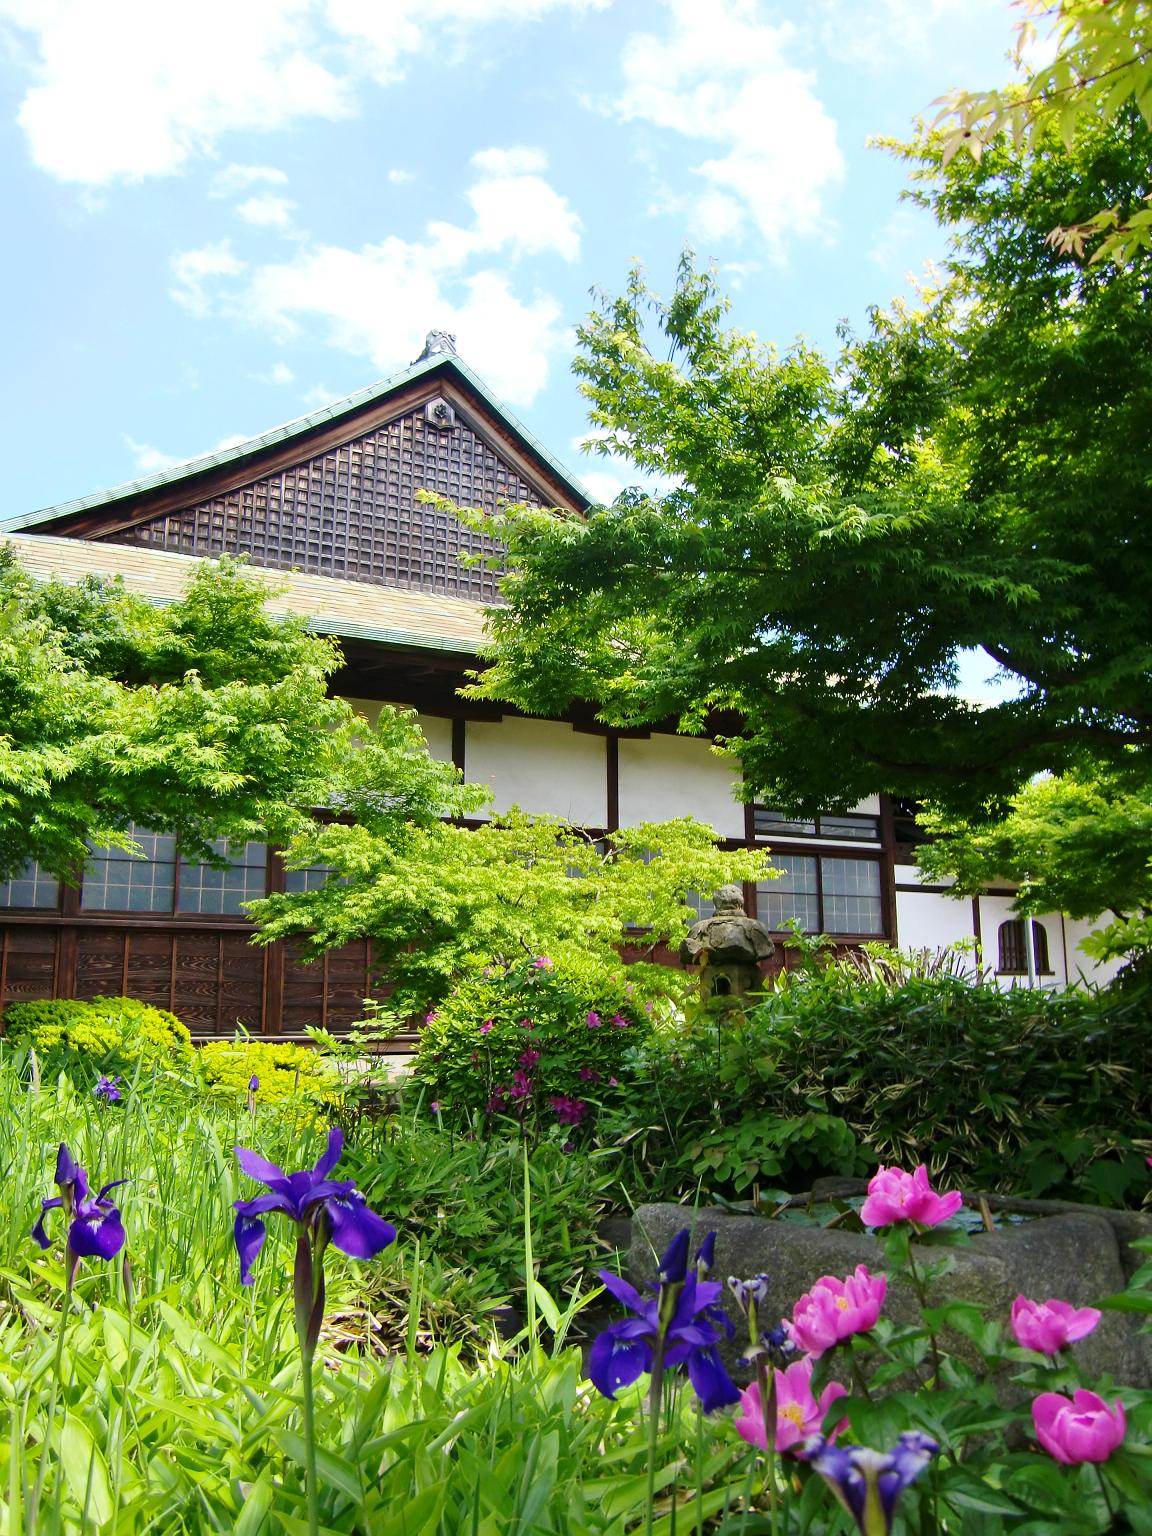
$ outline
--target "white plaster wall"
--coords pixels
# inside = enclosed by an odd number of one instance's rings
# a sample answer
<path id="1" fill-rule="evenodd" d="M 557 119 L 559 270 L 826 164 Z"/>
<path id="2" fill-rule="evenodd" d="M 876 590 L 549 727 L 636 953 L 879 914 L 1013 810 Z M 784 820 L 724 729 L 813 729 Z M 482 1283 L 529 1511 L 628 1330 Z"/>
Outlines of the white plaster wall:
<path id="1" fill-rule="evenodd" d="M 961 941 L 973 939 L 972 905 L 970 900 L 958 900 L 937 892 L 896 890 L 896 931 L 898 947 L 903 950 L 926 950 L 934 952 Z"/>
<path id="2" fill-rule="evenodd" d="M 880 796 L 876 794 L 868 797 L 852 808 L 854 814 L 878 816 L 880 812 Z"/>
<path id="3" fill-rule="evenodd" d="M 619 743 L 619 814 L 621 826 L 629 826 L 690 816 L 711 826 L 720 836 L 743 839 L 745 832 L 745 811 L 735 794 L 741 776 L 733 758 L 715 752 L 704 739 L 655 735 L 649 738 L 622 738 Z"/>
<path id="4" fill-rule="evenodd" d="M 1065 917 L 1063 921 L 1067 948 L 1067 968 L 1070 981 L 1085 980 L 1096 985 L 1106 985 L 1122 967 L 1123 961 L 1096 962 L 1079 947 L 1081 940 L 1097 928 L 1106 926 L 1109 919 L 1079 920 Z"/>
<path id="5" fill-rule="evenodd" d="M 996 971 L 999 955 L 999 929 L 1001 924 L 1019 917 L 1013 909 L 1013 897 L 983 895 L 979 899 L 983 962 L 989 977 L 1006 990 L 1015 985 L 1027 985 L 1027 978 L 1015 974 L 997 975 Z M 1060 914 L 1038 914 L 1033 918 L 1045 931 L 1052 974 L 1038 976 L 1039 986 L 1062 988 L 1067 980 L 1064 960 L 1065 938 L 1063 925 L 1064 920 Z"/>
<path id="6" fill-rule="evenodd" d="M 452 754 L 452 723 L 449 719 L 417 713 L 417 721 L 425 737 L 431 755 L 438 760 L 450 761 Z M 383 706 L 381 701 L 348 697 L 345 701 L 372 725 L 376 724 Z M 399 709 L 408 709 L 409 706 L 395 705 Z"/>
<path id="7" fill-rule="evenodd" d="M 468 782 L 489 785 L 494 795 L 494 809 L 498 814 L 516 805 L 532 813 L 558 815 L 578 825 L 604 827 L 607 818 L 606 740 L 603 736 L 578 732 L 565 723 L 507 717 L 498 722 L 468 722 L 466 728 L 465 773 Z"/>

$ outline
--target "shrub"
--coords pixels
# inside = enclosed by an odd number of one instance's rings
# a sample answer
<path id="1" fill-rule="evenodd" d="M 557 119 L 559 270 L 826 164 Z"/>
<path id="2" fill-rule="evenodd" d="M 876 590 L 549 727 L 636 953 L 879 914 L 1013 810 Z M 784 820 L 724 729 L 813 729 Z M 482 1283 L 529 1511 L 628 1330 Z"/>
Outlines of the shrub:
<path id="1" fill-rule="evenodd" d="M 598 961 L 554 963 L 547 956 L 487 967 L 464 979 L 423 1025 L 414 1071 L 429 1100 L 440 1104 L 444 1113 L 467 1117 L 479 1109 L 573 1127 L 614 1092 L 629 1070 L 628 1062 L 636 1044 L 644 1040 L 675 976 L 661 967 L 644 965 L 607 967 Z"/>
<path id="2" fill-rule="evenodd" d="M 947 1168 L 968 1187 L 1032 1197 L 1063 1197 L 1112 1204 L 1142 1198 L 1148 1186 L 1144 1154 L 1152 1148 L 1146 1015 L 1105 994 L 998 988 L 947 975 L 868 974 L 857 967 L 836 964 L 794 973 L 757 1004 L 726 1022 L 699 1011 L 677 1027 L 654 1032 L 615 1130 L 630 1137 L 633 1182 L 652 1193 L 688 1193 L 701 1175 L 715 1192 L 734 1193 L 749 1182 L 755 1147 L 738 1147 L 738 1129 L 759 1117 L 832 1117 L 847 1128 L 874 1162 Z M 803 1174 L 847 1172 L 843 1158 L 828 1156 L 823 1167 L 806 1167 Z M 771 1179 L 780 1160 L 774 1132 L 762 1174 Z M 714 1176 L 702 1160 L 708 1151 L 716 1166 Z"/>
<path id="3" fill-rule="evenodd" d="M 4 1033 L 13 1045 L 27 1045 L 34 1049 L 42 1067 L 51 1072 L 76 1070 L 114 1073 L 129 1077 L 159 1069 L 186 1069 L 193 1064 L 194 1054 L 188 1030 L 174 1014 L 145 1002 L 125 997 L 97 997 L 90 1000 L 39 1001 L 10 1004 L 3 1014 Z"/>
<path id="4" fill-rule="evenodd" d="M 199 1060 L 208 1086 L 246 1098 L 253 1075 L 259 1079 L 255 1095 L 257 1104 L 270 1104 L 303 1094 L 330 1103 L 339 1087 L 338 1079 L 326 1059 L 313 1049 L 290 1043 L 241 1039 L 209 1042 L 200 1049 Z"/>

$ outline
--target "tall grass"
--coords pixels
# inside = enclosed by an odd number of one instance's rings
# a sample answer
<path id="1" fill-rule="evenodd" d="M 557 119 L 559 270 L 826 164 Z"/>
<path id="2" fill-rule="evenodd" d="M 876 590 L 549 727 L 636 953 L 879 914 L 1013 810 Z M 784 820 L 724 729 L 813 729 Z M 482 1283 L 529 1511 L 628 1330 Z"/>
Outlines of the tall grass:
<path id="1" fill-rule="evenodd" d="M 250 1115 L 240 1105 L 203 1099 L 191 1085 L 159 1077 L 131 1085 L 120 1105 L 103 1105 L 62 1077 L 34 1087 L 11 1058 L 0 1057 L 0 1162 L 7 1216 L 0 1229 L 0 1530 L 11 1536 L 96 1536 L 222 1532 L 253 1536 L 305 1530 L 299 1361 L 291 1309 L 292 1235 L 272 1222 L 252 1287 L 241 1287 L 232 1235 L 232 1200 L 254 1193 L 229 1150 L 239 1141 L 289 1169 L 313 1165 L 324 1138 L 310 1110 L 279 1106 Z M 625 1533 L 644 1514 L 646 1442 L 637 1394 L 606 1402 L 584 1382 L 579 1351 L 558 1345 L 549 1355 L 533 1333 L 512 1350 L 492 1338 L 476 1357 L 426 1339 L 443 1271 L 426 1263 L 402 1230 L 398 1242 L 370 1266 L 330 1255 L 328 1315 L 316 1372 L 322 1528 L 384 1536 Z M 64 1140 L 95 1185 L 118 1178 L 132 1279 L 127 1286 L 118 1262 L 82 1264 L 67 1317 L 61 1247 L 42 1254 L 29 1237 Z M 692 1531 L 694 1513 L 723 1510 L 730 1473 L 747 1459 L 719 1425 L 704 1447 L 706 1475 L 674 1498 L 677 1469 L 696 1461 L 697 1424 L 677 1403 L 661 1433 L 665 1504 L 654 1529 Z M 560 1338 L 580 1300 L 567 1308 L 533 1285 L 532 1299 Z M 53 1366 L 60 1327 L 65 1328 L 60 1389 L 55 1392 Z M 391 1295 L 412 1306 L 408 1316 L 381 1317 Z"/>

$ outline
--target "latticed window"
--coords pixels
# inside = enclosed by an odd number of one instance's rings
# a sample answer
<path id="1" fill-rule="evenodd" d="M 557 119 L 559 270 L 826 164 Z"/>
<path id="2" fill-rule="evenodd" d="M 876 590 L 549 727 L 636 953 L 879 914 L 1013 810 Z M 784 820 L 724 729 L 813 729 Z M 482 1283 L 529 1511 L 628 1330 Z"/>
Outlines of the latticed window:
<path id="1" fill-rule="evenodd" d="M 214 843 L 214 851 L 229 858 L 229 864 L 224 869 L 181 859 L 178 897 L 176 911 L 183 913 L 244 916 L 244 903 L 266 895 L 267 848 L 263 843 L 250 842 L 241 846 L 229 846 L 224 840 Z"/>
<path id="2" fill-rule="evenodd" d="M 5 882 L 0 882 L 0 908 L 50 910 L 55 910 L 59 907 L 60 889 L 58 881 L 46 874 L 36 862 L 28 861 L 20 872 Z"/>
<path id="3" fill-rule="evenodd" d="M 83 879 L 80 904 L 83 911 L 172 912 L 175 893 L 177 854 L 175 836 L 153 833 L 133 827 L 130 834 L 141 849 L 141 856 L 134 856 L 122 850 L 110 848 L 95 849 Z"/>
<path id="4" fill-rule="evenodd" d="M 779 931 L 795 921 L 804 932 L 822 932 L 833 935 L 884 936 L 884 921 L 880 862 L 874 859 L 786 853 L 773 856 L 771 866 L 781 872 L 778 878 L 757 885 L 757 910 L 761 921 L 770 929 Z"/>
<path id="5" fill-rule="evenodd" d="M 1011 919 L 1000 924 L 998 932 L 998 960 L 997 969 L 998 973 L 1026 975 L 1028 970 L 1025 943 L 1024 919 Z M 1050 962 L 1046 930 L 1040 922 L 1032 920 L 1032 930 L 1035 970 L 1038 975 L 1053 974 Z"/>

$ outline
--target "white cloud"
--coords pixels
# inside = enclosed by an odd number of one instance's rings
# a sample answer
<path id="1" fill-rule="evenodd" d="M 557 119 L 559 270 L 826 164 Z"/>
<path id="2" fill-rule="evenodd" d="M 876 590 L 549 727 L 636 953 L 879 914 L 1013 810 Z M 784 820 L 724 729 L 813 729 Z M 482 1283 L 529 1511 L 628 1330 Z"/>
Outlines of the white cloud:
<path id="1" fill-rule="evenodd" d="M 415 176 L 412 171 L 400 168 L 390 168 L 387 173 L 387 179 L 390 184 L 395 185 L 402 185 L 410 183 L 415 180 Z"/>
<path id="2" fill-rule="evenodd" d="M 224 168 L 213 177 L 209 187 L 209 195 L 218 198 L 230 198 L 248 191 L 254 186 L 267 185 L 286 185 L 289 177 L 282 169 L 263 165 L 232 164 Z"/>
<path id="3" fill-rule="evenodd" d="M 707 239 L 735 239 L 751 225 L 776 260 L 782 259 L 791 235 L 814 235 L 828 227 L 821 194 L 845 173 L 835 123 L 816 94 L 813 74 L 793 66 L 784 55 L 796 36 L 789 24 L 771 25 L 761 19 L 757 0 L 715 0 L 705 7 L 696 0 L 667 0 L 673 24 L 666 36 L 634 32 L 626 43 L 622 59 L 624 89 L 612 106 L 625 122 L 642 122 L 714 149 L 691 167 L 703 184 L 696 198 L 665 194 L 662 207 L 685 210 L 693 232 Z"/>
<path id="4" fill-rule="evenodd" d="M 209 312 L 211 305 L 205 286 L 207 279 L 238 276 L 246 266 L 233 252 L 229 240 L 223 240 L 177 254 L 170 263 L 175 285 L 171 291 L 172 298 L 195 315 L 202 316 Z"/>
<path id="5" fill-rule="evenodd" d="M 948 22 L 959 22 L 967 31 L 1001 25 L 1007 47 L 1012 16 L 1003 0 L 816 0 L 821 44 L 831 58 L 876 72 L 889 70 L 896 61 L 911 58 L 922 62 L 939 53 L 949 36 Z"/>
<path id="6" fill-rule="evenodd" d="M 269 192 L 262 192 L 248 199 L 239 205 L 236 211 L 244 221 L 255 226 L 272 228 L 284 231 L 291 228 L 293 212 L 297 205 L 294 200 Z"/>
<path id="7" fill-rule="evenodd" d="M 179 455 L 172 455 L 151 445 L 139 442 L 126 435 L 124 440 L 134 457 L 134 473 L 138 476 L 145 476 L 171 469 L 194 459 L 221 452 L 249 441 L 249 436 L 240 434 L 227 436 L 209 449 L 194 453 Z"/>
<path id="8" fill-rule="evenodd" d="M 91 187 L 177 173 L 196 158 L 213 154 L 220 139 L 237 130 L 274 131 L 306 118 L 336 119 L 355 113 L 357 91 L 367 80 L 382 85 L 401 77 L 410 57 L 438 42 L 446 31 L 461 39 L 474 27 L 537 20 L 550 10 L 597 8 L 604 0 L 311 0 L 202 0 L 193 6 L 141 0 L 0 0 L 0 18 L 20 31 L 21 57 L 28 60 L 34 79 L 17 112 L 36 166 L 58 179 Z"/>
<path id="9" fill-rule="evenodd" d="M 282 361 L 277 361 L 267 372 L 250 375 L 254 380 L 261 383 L 280 386 L 294 382 L 295 376 L 291 368 Z"/>
<path id="10" fill-rule="evenodd" d="M 180 254 L 173 265 L 176 299 L 195 313 L 221 312 L 243 319 L 281 341 L 295 337 L 310 322 L 321 322 L 332 346 L 369 358 L 384 373 L 406 365 L 419 354 L 427 330 L 434 326 L 459 335 L 462 353 L 500 395 L 528 404 L 545 385 L 552 357 L 567 344 L 556 300 L 546 293 L 515 291 L 505 264 L 529 256 L 554 255 L 570 261 L 579 251 L 579 221 L 566 202 L 543 178 L 546 162 L 537 149 L 481 151 L 474 159 L 479 175 L 467 194 L 474 213 L 471 225 L 429 224 L 422 239 L 410 241 L 394 236 L 356 248 L 308 243 L 289 261 L 245 267 L 225 241 Z"/>

